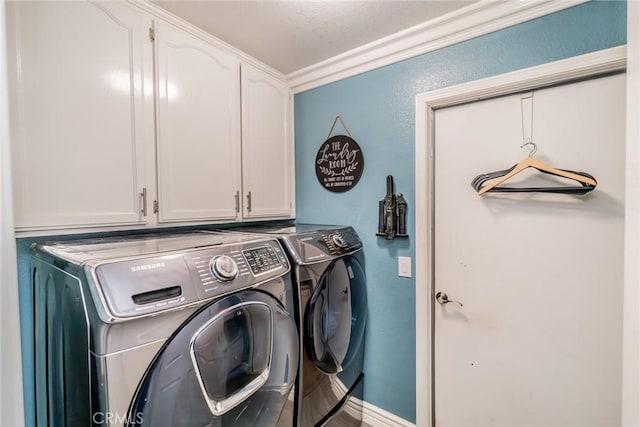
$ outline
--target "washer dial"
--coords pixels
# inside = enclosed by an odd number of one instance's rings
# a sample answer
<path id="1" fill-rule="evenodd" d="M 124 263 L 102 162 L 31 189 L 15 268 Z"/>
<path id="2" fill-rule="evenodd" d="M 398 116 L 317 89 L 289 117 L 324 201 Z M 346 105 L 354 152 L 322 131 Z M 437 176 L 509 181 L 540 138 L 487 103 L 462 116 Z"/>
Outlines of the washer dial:
<path id="1" fill-rule="evenodd" d="M 222 255 L 214 257 L 210 260 L 209 267 L 211 272 L 214 277 L 219 280 L 225 282 L 230 281 L 236 278 L 238 274 L 238 268 L 237 264 L 235 260 L 229 256 L 225 255 Z"/>

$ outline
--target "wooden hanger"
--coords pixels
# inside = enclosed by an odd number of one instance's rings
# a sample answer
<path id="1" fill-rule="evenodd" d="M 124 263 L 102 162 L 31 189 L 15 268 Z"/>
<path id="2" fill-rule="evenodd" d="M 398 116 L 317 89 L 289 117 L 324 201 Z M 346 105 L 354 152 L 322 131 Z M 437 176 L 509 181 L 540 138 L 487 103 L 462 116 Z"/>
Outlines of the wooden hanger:
<path id="1" fill-rule="evenodd" d="M 547 192 L 577 194 L 584 194 L 594 189 L 597 184 L 595 178 L 588 174 L 581 172 L 576 172 L 552 167 L 531 156 L 537 149 L 533 142 L 529 141 L 523 145 L 532 145 L 533 148 L 529 156 L 521 161 L 512 168 L 508 170 L 485 174 L 480 175 L 472 181 L 472 185 L 480 195 L 490 191 L 531 192 Z M 525 187 L 521 188 L 505 187 L 497 187 L 501 184 L 527 168 L 534 168 L 545 173 L 573 180 L 578 182 L 582 185 L 578 187 Z M 483 186 L 484 182 L 495 180 L 492 182 Z M 504 171 L 504 175 L 499 173 Z"/>
<path id="2" fill-rule="evenodd" d="M 521 93 L 521 111 L 523 146 L 531 145 L 529 156 L 521 161 L 510 169 L 482 174 L 472 180 L 472 187 L 481 195 L 489 191 L 504 192 L 540 192 L 584 195 L 595 188 L 597 183 L 594 177 L 586 173 L 554 168 L 533 157 L 538 148 L 532 141 L 533 127 L 533 92 Z M 500 187 L 501 184 L 522 171 L 529 168 L 534 168 L 544 173 L 577 181 L 581 186 L 541 187 Z M 526 109 L 529 114 L 524 113 Z"/>

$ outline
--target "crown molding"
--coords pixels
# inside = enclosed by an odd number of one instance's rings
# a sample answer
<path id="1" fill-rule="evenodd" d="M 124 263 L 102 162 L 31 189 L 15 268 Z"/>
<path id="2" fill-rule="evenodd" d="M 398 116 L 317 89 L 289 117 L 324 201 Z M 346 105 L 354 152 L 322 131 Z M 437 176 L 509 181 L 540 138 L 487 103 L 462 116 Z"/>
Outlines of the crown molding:
<path id="1" fill-rule="evenodd" d="M 435 109 L 458 105 L 468 102 L 473 102 L 520 92 L 524 90 L 533 90 L 568 82 L 589 78 L 596 76 L 625 71 L 627 64 L 627 44 L 610 48 L 531 67 L 431 91 L 416 95 L 416 103 L 426 103 L 430 109 Z"/>
<path id="2" fill-rule="evenodd" d="M 588 0 L 548 1 L 527 0 L 529 1 L 482 1 L 354 49 L 318 63 L 285 75 L 293 93 L 298 93 L 407 59 L 540 17 L 581 4 Z"/>

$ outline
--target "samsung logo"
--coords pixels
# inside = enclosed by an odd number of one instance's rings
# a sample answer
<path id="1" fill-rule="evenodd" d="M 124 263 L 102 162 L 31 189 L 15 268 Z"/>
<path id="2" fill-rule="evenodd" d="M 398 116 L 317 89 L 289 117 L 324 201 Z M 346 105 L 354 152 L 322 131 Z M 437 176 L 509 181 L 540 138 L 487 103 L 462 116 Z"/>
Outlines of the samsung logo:
<path id="1" fill-rule="evenodd" d="M 139 265 L 131 267 L 131 272 L 135 273 L 136 272 L 146 271 L 161 268 L 165 268 L 166 264 L 163 262 L 157 262 L 159 263 L 147 264 Z"/>

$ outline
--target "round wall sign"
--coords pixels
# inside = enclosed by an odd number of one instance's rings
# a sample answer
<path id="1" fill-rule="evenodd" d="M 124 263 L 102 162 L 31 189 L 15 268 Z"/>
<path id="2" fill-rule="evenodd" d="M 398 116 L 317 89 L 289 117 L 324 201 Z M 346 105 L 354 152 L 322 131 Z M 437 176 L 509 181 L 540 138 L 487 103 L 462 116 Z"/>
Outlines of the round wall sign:
<path id="1" fill-rule="evenodd" d="M 343 135 L 338 135 L 329 138 L 323 143 L 318 152 L 316 157 L 315 166 L 316 175 L 321 185 L 328 190 L 334 192 L 344 192 L 349 190 L 355 186 L 359 180 L 363 172 L 364 166 L 364 160 L 362 151 L 358 144 L 351 137 Z"/>

